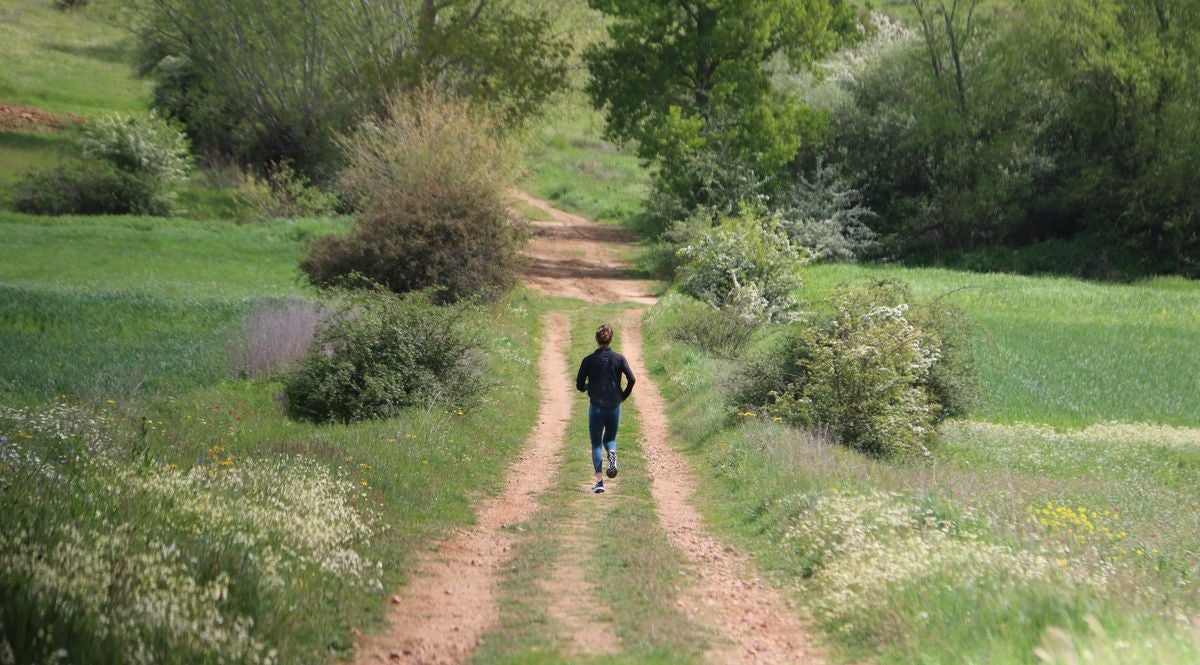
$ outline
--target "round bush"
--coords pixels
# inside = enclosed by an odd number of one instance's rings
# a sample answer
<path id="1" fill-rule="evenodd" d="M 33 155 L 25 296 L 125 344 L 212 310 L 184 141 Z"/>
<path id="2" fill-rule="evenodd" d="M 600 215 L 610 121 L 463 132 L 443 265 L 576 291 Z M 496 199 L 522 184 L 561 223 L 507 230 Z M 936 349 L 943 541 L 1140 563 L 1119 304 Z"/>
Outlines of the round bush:
<path id="1" fill-rule="evenodd" d="M 693 243 L 679 250 L 678 285 L 681 291 L 720 309 L 732 308 L 749 321 L 772 322 L 795 320 L 799 305 L 791 294 L 802 286 L 800 272 L 803 256 L 789 241 L 780 228 L 778 219 L 745 212 L 741 216 L 725 219 L 718 225 L 701 233 Z"/>
<path id="2" fill-rule="evenodd" d="M 425 292 L 402 297 L 380 290 L 345 293 L 339 310 L 320 327 L 309 352 L 302 360 L 299 369 L 288 378 L 285 387 L 289 415 L 306 420 L 343 422 L 398 416 L 407 406 L 440 404 L 463 406 L 485 389 L 485 361 L 480 353 L 471 310 L 463 306 L 436 306 Z"/>
<path id="3" fill-rule="evenodd" d="M 834 313 L 813 325 L 795 328 L 772 351 L 747 363 L 738 376 L 733 400 L 740 406 L 765 407 L 773 414 L 800 426 L 827 430 L 839 441 L 860 451 L 882 456 L 905 455 L 923 450 L 938 419 L 949 413 L 960 414 L 969 407 L 978 383 L 969 344 L 969 321 L 946 305 L 910 307 L 908 287 L 897 282 L 882 282 L 866 287 L 841 287 L 831 297 Z"/>
<path id="4" fill-rule="evenodd" d="M 132 214 L 161 216 L 170 214 L 173 200 L 170 194 L 164 191 L 159 182 L 141 175 L 124 171 L 105 161 L 90 160 L 81 162 L 73 162 L 51 169 L 27 174 L 14 185 L 13 204 L 16 211 L 34 214 L 51 215 L 83 214 L 88 215 L 113 214 Z"/>
<path id="5" fill-rule="evenodd" d="M 348 276 L 359 274 L 398 293 L 437 287 L 442 301 L 497 294 L 513 285 L 523 263 L 517 251 L 526 239 L 525 226 L 509 217 L 505 197 L 513 170 L 511 145 L 497 136 L 495 123 L 466 103 L 426 90 L 393 101 L 388 118 L 364 124 L 345 144 L 350 162 L 340 181 L 346 198 L 362 211 L 348 237 L 328 237 L 316 243 L 300 268 L 318 285 L 336 284 Z"/>
<path id="6" fill-rule="evenodd" d="M 84 155 L 105 160 L 124 171 L 168 184 L 182 180 L 187 174 L 189 167 L 189 151 L 186 138 L 181 132 L 152 112 L 145 116 L 125 116 L 118 113 L 96 119 L 86 130 L 81 142 Z"/>

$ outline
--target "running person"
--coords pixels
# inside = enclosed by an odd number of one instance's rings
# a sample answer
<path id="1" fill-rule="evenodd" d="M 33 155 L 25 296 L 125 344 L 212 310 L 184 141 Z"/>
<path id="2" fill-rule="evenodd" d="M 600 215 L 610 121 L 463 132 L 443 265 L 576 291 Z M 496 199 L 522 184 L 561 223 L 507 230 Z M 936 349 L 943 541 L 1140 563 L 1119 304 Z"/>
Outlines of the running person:
<path id="1" fill-rule="evenodd" d="M 595 478 L 594 493 L 604 493 L 604 480 L 602 476 L 602 447 L 606 450 L 608 463 L 607 476 L 614 479 L 617 475 L 616 438 L 620 417 L 620 405 L 631 393 L 635 382 L 635 378 L 625 358 L 610 349 L 614 329 L 605 323 L 596 330 L 595 339 L 599 347 L 591 354 L 584 358 L 578 371 L 576 385 L 579 392 L 587 391 L 590 399 L 589 416 L 589 429 Z M 626 387 L 621 389 L 621 375 L 626 378 Z"/>

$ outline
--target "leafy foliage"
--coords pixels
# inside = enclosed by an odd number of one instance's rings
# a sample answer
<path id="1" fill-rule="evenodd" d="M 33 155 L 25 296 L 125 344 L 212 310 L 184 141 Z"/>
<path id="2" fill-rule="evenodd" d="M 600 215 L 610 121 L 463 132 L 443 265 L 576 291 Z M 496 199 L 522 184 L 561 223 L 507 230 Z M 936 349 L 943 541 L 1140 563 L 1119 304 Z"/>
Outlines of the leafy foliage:
<path id="1" fill-rule="evenodd" d="M 131 214 L 162 216 L 171 214 L 173 200 L 169 193 L 164 191 L 160 182 L 145 176 L 124 171 L 105 161 L 97 160 L 80 160 L 26 175 L 13 186 L 13 207 L 20 212 L 48 215 L 84 214 L 88 215 Z"/>
<path id="2" fill-rule="evenodd" d="M 338 206 L 338 197 L 315 186 L 304 176 L 285 163 L 268 165 L 266 177 L 260 178 L 251 173 L 241 175 L 241 181 L 238 185 L 236 195 L 253 221 L 302 217 L 317 217 L 332 214 Z"/>
<path id="3" fill-rule="evenodd" d="M 657 189 L 684 202 L 685 207 L 706 204 L 708 182 L 724 180 L 710 168 L 697 168 L 695 154 L 700 153 L 699 165 L 736 165 L 757 174 L 773 175 L 794 158 L 801 144 L 816 137 L 822 125 L 821 117 L 795 100 L 777 93 L 763 64 L 780 54 L 799 67 L 832 50 L 852 23 L 846 5 L 826 1 L 760 0 L 590 0 L 590 5 L 611 17 L 608 42 L 590 47 L 584 55 L 592 76 L 586 89 L 596 107 L 606 110 L 606 133 L 609 138 L 636 142 L 639 156 L 659 167 Z"/>
<path id="4" fill-rule="evenodd" d="M 439 404 L 461 407 L 486 388 L 484 358 L 476 352 L 481 346 L 472 324 L 472 311 L 464 306 L 436 306 L 428 294 L 411 294 L 402 298 L 384 291 L 360 291 L 343 294 L 343 304 L 319 330 L 307 356 L 285 385 L 289 415 L 317 421 L 334 420 L 342 422 L 397 416 L 406 406 Z"/>
<path id="5" fill-rule="evenodd" d="M 669 338 L 724 357 L 734 357 L 747 345 L 760 326 L 755 322 L 747 320 L 732 309 L 716 309 L 706 303 L 685 295 L 673 292 L 660 299 L 648 315 L 653 318 L 647 320 L 648 325 L 660 327 Z"/>
<path id="6" fill-rule="evenodd" d="M 718 225 L 701 233 L 695 241 L 678 252 L 681 261 L 677 282 L 680 290 L 718 309 L 733 311 L 748 322 L 761 323 L 792 320 L 799 306 L 792 294 L 802 286 L 799 269 L 804 257 L 789 241 L 782 231 L 778 218 L 761 216 L 751 211 L 744 211 L 741 215 L 724 220 Z"/>
<path id="7" fill-rule="evenodd" d="M 1200 246 L 1200 220 L 1192 212 L 1198 205 L 1191 177 L 1200 167 L 1200 126 L 1188 110 L 1200 87 L 1200 49 L 1192 36 L 1200 24 L 1200 14 L 1193 5 L 1168 5 L 1150 1 L 1057 2 L 1034 0 L 1000 13 L 974 0 L 912 0 L 918 19 L 915 37 L 898 40 L 854 63 L 838 83 L 849 97 L 808 94 L 833 112 L 833 141 L 825 148 L 829 159 L 863 192 L 865 205 L 880 215 L 868 223 L 881 237 L 885 251 L 922 260 L 949 260 L 972 268 L 1067 272 L 1108 278 L 1163 271 L 1197 273 L 1196 248 Z"/>
<path id="8" fill-rule="evenodd" d="M 495 122 L 466 102 L 427 89 L 419 93 L 393 99 L 388 118 L 366 123 L 345 142 L 350 162 L 340 181 L 346 193 L 362 211 L 352 232 L 346 237 L 326 237 L 317 242 L 301 267 L 317 285 L 331 285 L 357 272 L 399 293 L 436 286 L 443 301 L 498 293 L 512 284 L 521 265 L 518 249 L 525 239 L 525 228 L 509 217 L 503 196 L 514 171 L 514 151 L 509 141 L 497 137 Z"/>
<path id="9" fill-rule="evenodd" d="M 910 308 L 908 286 L 894 282 L 880 282 L 867 287 L 841 287 L 831 297 L 833 313 L 812 325 L 793 328 L 771 352 L 749 362 L 738 376 L 734 399 L 738 404 L 767 408 L 771 413 L 799 426 L 825 430 L 842 443 L 864 452 L 882 456 L 907 455 L 922 451 L 932 434 L 934 423 L 948 410 L 960 415 L 971 405 L 977 383 L 967 339 L 959 333 L 968 329 L 960 314 L 943 305 L 935 308 Z"/>
<path id="10" fill-rule="evenodd" d="M 125 172 L 168 184 L 180 181 L 187 175 L 190 164 L 190 158 L 187 140 L 181 132 L 160 118 L 153 111 L 145 116 L 125 116 L 118 113 L 96 119 L 86 129 L 81 140 L 82 151 L 85 156 L 106 160 Z"/>
<path id="11" fill-rule="evenodd" d="M 498 0 L 421 2 L 382 0 L 348 3 L 335 0 L 301 0 L 296 3 L 263 3 L 252 0 L 147 0 L 141 13 L 139 69 L 155 81 L 154 106 L 185 123 L 198 152 L 221 154 L 261 168 L 273 163 L 289 162 L 304 175 L 320 180 L 332 177 L 338 162 L 336 137 L 363 117 L 386 110 L 389 96 L 434 83 L 455 94 L 466 95 L 486 104 L 513 126 L 537 113 L 550 94 L 565 84 L 566 44 L 553 31 L 545 13 Z"/>

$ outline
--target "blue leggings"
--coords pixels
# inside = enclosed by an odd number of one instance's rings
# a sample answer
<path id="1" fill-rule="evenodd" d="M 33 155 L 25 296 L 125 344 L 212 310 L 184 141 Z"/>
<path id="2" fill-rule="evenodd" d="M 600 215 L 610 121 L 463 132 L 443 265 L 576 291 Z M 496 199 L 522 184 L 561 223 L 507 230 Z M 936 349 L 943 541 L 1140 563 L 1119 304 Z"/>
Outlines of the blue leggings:
<path id="1" fill-rule="evenodd" d="M 620 415 L 620 406 L 607 407 L 591 404 L 589 410 L 589 431 L 592 448 L 592 455 L 594 470 L 597 474 L 601 471 L 603 458 L 602 447 L 609 451 L 616 451 L 616 437 L 619 425 Z"/>

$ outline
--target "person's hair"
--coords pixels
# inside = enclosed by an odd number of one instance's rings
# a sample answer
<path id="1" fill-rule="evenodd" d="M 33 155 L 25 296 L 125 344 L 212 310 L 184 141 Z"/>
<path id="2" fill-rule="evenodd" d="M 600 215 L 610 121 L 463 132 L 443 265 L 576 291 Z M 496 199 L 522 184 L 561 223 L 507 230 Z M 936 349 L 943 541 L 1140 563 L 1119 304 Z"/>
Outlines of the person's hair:
<path id="1" fill-rule="evenodd" d="M 595 337 L 597 343 L 603 346 L 610 344 L 613 337 L 613 330 L 611 326 L 607 324 L 603 324 L 596 330 Z"/>

